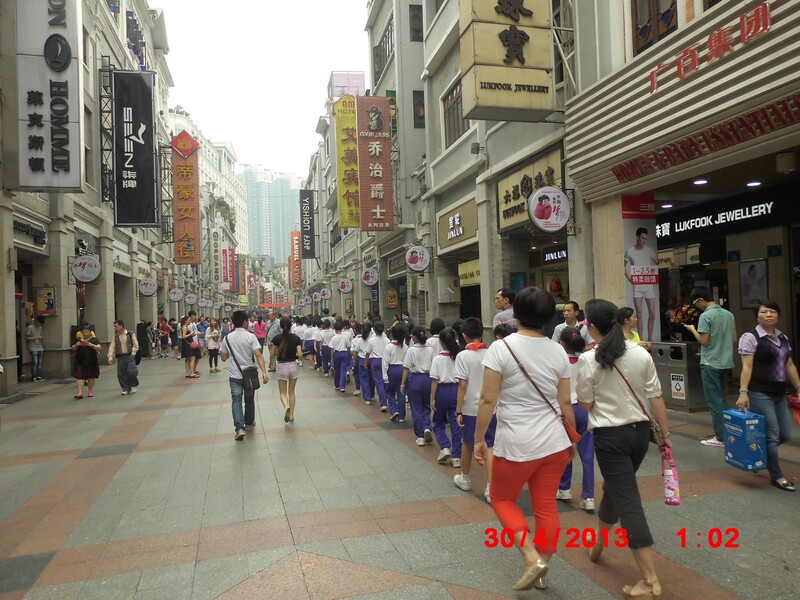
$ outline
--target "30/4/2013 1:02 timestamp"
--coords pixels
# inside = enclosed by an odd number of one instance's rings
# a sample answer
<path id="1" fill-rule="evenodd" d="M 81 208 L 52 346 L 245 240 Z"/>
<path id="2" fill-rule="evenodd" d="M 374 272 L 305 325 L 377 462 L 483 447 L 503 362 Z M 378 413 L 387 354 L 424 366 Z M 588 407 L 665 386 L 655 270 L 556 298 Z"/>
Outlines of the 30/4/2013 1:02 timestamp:
<path id="1" fill-rule="evenodd" d="M 739 529 L 731 527 L 724 530 L 720 528 L 712 528 L 707 531 L 699 531 L 693 532 L 684 527 L 677 532 L 681 548 L 691 547 L 696 544 L 697 548 L 707 547 L 716 549 L 719 548 L 739 548 L 738 537 L 739 539 Z"/>

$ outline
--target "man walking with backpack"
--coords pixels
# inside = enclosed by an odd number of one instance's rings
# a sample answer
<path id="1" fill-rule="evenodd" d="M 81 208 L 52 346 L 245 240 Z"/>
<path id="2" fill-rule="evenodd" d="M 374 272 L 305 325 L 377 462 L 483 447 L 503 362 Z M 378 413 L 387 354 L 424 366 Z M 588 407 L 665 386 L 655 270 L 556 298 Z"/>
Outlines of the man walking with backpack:
<path id="1" fill-rule="evenodd" d="M 122 320 L 114 320 L 113 325 L 115 334 L 109 346 L 108 357 L 108 365 L 113 364 L 115 357 L 117 361 L 117 375 L 122 391 L 122 395 L 135 394 L 139 385 L 138 376 L 138 368 L 135 362 L 135 357 L 139 349 L 138 340 L 126 329 Z"/>
<path id="2" fill-rule="evenodd" d="M 255 389 L 245 387 L 245 377 L 244 372 L 249 368 L 254 368 L 257 361 L 262 373 L 262 380 L 265 385 L 269 380 L 267 369 L 258 339 L 254 334 L 248 331 L 248 314 L 244 311 L 235 311 L 232 316 L 232 321 L 235 329 L 225 337 L 220 348 L 220 358 L 224 361 L 233 358 L 229 365 L 229 380 L 232 402 L 232 413 L 235 431 L 235 440 L 240 441 L 244 439 L 245 432 L 255 428 Z M 244 412 L 242 408 L 242 401 L 244 397 Z"/>

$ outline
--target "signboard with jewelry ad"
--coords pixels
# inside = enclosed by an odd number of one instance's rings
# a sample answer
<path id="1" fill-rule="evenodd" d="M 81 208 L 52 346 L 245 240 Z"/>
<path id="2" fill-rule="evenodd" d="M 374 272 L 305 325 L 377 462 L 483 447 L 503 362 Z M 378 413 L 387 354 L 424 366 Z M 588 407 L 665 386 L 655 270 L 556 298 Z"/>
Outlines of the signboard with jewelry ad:
<path id="1" fill-rule="evenodd" d="M 174 222 L 173 236 L 175 245 L 174 254 L 174 264 L 200 264 L 202 251 L 199 179 L 199 143 L 184 129 L 172 141 L 173 218 Z"/>
<path id="2" fill-rule="evenodd" d="M 394 217 L 393 171 L 391 159 L 392 151 L 389 104 L 389 97 L 357 97 L 356 102 L 358 138 L 358 158 L 360 227 L 362 231 L 372 232 L 379 231 L 391 231 L 395 230 Z"/>
<path id="3" fill-rule="evenodd" d="M 551 26 L 551 6 L 549 0 L 499 0 L 493 3 L 482 0 L 466 0 L 459 2 L 460 64 L 463 107 L 463 117 L 473 119 L 540 122 L 556 110 L 553 75 L 554 67 L 554 51 Z"/>
<path id="4" fill-rule="evenodd" d="M 349 95 L 343 95 L 334 105 L 333 112 L 334 116 L 336 141 L 335 148 L 337 167 L 337 203 L 339 218 L 339 227 L 344 228 L 356 228 L 360 227 L 359 194 L 358 146 L 356 111 L 356 98 Z"/>
<path id="5" fill-rule="evenodd" d="M 114 221 L 116 226 L 158 227 L 159 223 L 159 196 L 158 192 L 154 106 L 155 72 L 119 71 L 114 70 L 112 76 L 114 125 L 113 129 L 115 197 L 114 206 Z"/>
<path id="6" fill-rule="evenodd" d="M 76 0 L 4 0 L 0 27 L 0 53 L 3 57 L 2 66 L 3 95 L 2 128 L 4 132 L 2 154 L 4 188 L 11 190 L 55 192 L 81 192 L 83 179 L 84 135 L 82 4 Z"/>
<path id="7" fill-rule="evenodd" d="M 560 187 L 563 180 L 562 165 L 562 152 L 560 147 L 548 151 L 542 156 L 502 177 L 498 181 L 497 193 L 498 197 L 498 231 L 502 233 L 531 223 L 528 211 L 529 200 L 537 190 L 547 186 Z"/>

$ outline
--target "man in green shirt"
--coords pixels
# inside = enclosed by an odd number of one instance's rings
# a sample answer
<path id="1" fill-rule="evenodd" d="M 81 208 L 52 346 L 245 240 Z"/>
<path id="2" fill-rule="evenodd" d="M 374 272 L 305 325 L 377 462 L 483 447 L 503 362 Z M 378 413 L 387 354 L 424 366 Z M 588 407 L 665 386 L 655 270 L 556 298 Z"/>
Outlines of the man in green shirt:
<path id="1" fill-rule="evenodd" d="M 738 344 L 733 315 L 715 302 L 711 293 L 707 288 L 693 288 L 690 297 L 693 305 L 702 311 L 697 327 L 686 324 L 686 329 L 690 331 L 701 345 L 700 368 L 703 387 L 707 403 L 711 411 L 714 436 L 708 439 L 701 440 L 701 444 L 709 446 L 724 446 L 723 412 L 728 407 L 723 394 L 728 374 L 733 367 L 733 348 Z"/>

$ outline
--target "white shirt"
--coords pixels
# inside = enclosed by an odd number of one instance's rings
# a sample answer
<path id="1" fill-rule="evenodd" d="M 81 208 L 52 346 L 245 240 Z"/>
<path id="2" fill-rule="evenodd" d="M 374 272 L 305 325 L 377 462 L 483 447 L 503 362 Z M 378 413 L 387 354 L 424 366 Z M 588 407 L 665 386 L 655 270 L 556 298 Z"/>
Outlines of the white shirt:
<path id="1" fill-rule="evenodd" d="M 329 342 L 329 346 L 335 351 L 347 351 L 350 347 L 350 337 L 348 334 L 341 332 L 343 333 L 335 333 Z"/>
<path id="2" fill-rule="evenodd" d="M 596 350 L 592 349 L 579 356 L 576 389 L 578 402 L 595 402 L 589 413 L 589 430 L 599 427 L 614 427 L 648 420 L 628 386 L 618 372 L 614 369 L 602 369 L 596 358 Z M 626 341 L 626 351 L 615 363 L 648 411 L 652 415 L 649 399 L 661 396 L 662 391 L 653 361 L 649 353 L 643 348 L 632 342 Z"/>
<path id="3" fill-rule="evenodd" d="M 431 379 L 436 380 L 441 384 L 456 383 L 456 379 L 454 378 L 455 362 L 448 352 L 442 352 L 433 358 L 430 371 L 430 375 Z"/>
<path id="4" fill-rule="evenodd" d="M 260 350 L 261 346 L 254 334 L 241 327 L 236 329 L 225 337 L 220 348 L 220 354 L 229 354 L 229 377 L 232 379 L 244 379 L 239 366 L 243 369 L 256 366 L 254 358 L 254 351 Z M 236 360 L 232 359 L 235 355 Z"/>
<path id="5" fill-rule="evenodd" d="M 324 346 L 330 346 L 330 342 L 336 332 L 332 329 L 328 328 L 320 330 L 320 335 Z"/>
<path id="6" fill-rule="evenodd" d="M 391 365 L 401 365 L 403 364 L 407 348 L 401 343 L 390 342 L 384 349 L 383 356 L 382 369 L 383 379 L 388 382 L 388 367 Z"/>
<path id="7" fill-rule="evenodd" d="M 588 332 L 588 327 L 576 322 L 575 327 L 578 327 L 580 334 L 586 345 L 591 345 L 595 343 L 595 341 Z M 560 343 L 560 337 L 563 330 L 568 326 L 566 322 L 556 325 L 552 338 L 553 342 Z"/>
<path id="8" fill-rule="evenodd" d="M 389 338 L 384 334 L 379 335 L 374 335 L 369 338 L 366 352 L 367 351 L 370 355 L 370 361 L 374 358 L 383 360 L 386 348 L 389 343 Z"/>
<path id="9" fill-rule="evenodd" d="M 422 373 L 429 374 L 433 358 L 433 350 L 427 346 L 418 344 L 414 344 L 412 347 L 408 348 L 403 361 L 403 366 L 408 369 L 411 373 Z"/>
<path id="10" fill-rule="evenodd" d="M 514 333 L 504 339 L 513 350 L 529 375 L 537 384 L 550 402 L 545 401 L 522 372 L 502 340 L 493 343 L 487 351 L 483 365 L 502 375 L 496 411 L 497 419 L 494 454 L 515 462 L 526 462 L 547 456 L 568 448 L 571 444 L 559 417 L 553 412 L 552 405 L 560 415 L 560 406 L 557 399 L 557 387 L 561 380 L 570 378 L 568 357 L 562 346 L 547 338 L 532 337 Z"/>
<path id="11" fill-rule="evenodd" d="M 323 338 L 322 336 L 322 332 L 323 330 L 319 328 L 313 328 L 313 333 L 311 338 L 312 340 L 317 342 L 321 342 Z"/>
<path id="12" fill-rule="evenodd" d="M 313 327 L 307 327 L 304 331 L 301 339 L 304 341 L 314 340 L 314 333 L 317 329 Z"/>
<path id="13" fill-rule="evenodd" d="M 458 353 L 455 363 L 454 377 L 456 381 L 467 381 L 467 389 L 462 404 L 462 414 L 470 416 L 477 416 L 480 393 L 482 387 L 484 370 L 483 361 L 487 352 L 487 348 L 482 348 L 473 350 L 467 349 Z"/>
<path id="14" fill-rule="evenodd" d="M 426 340 L 426 345 L 433 350 L 433 356 L 437 356 L 441 351 L 441 344 L 438 335 L 434 335 Z"/>
<path id="15" fill-rule="evenodd" d="M 357 354 L 358 357 L 363 359 L 365 356 L 365 342 L 360 334 L 354 338 L 351 344 L 351 351 Z"/>

